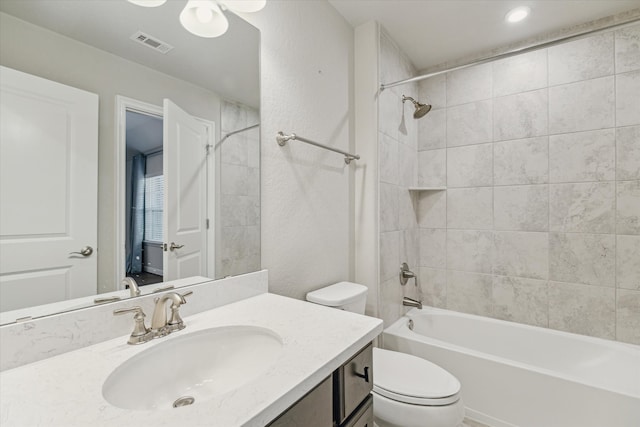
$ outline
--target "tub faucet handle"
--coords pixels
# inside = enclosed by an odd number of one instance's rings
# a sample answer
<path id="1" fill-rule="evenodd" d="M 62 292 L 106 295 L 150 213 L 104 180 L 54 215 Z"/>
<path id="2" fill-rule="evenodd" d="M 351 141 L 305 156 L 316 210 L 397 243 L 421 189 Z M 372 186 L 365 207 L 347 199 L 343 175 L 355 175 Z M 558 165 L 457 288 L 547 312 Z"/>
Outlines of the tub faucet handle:
<path id="1" fill-rule="evenodd" d="M 406 285 L 407 281 L 412 278 L 415 279 L 416 277 L 415 273 L 412 272 L 409 268 L 408 264 L 405 262 L 403 262 L 400 267 L 399 279 L 402 286 Z"/>

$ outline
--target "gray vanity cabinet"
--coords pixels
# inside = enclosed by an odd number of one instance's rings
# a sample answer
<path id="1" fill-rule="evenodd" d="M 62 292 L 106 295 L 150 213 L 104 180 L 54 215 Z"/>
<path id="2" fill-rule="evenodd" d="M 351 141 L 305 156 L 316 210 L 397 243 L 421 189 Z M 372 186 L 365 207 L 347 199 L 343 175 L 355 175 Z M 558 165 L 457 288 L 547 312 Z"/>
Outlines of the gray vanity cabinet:
<path id="1" fill-rule="evenodd" d="M 371 343 L 355 355 L 315 388 L 307 394 L 271 423 L 268 427 L 373 427 L 373 405 L 371 393 L 373 384 L 372 346 Z"/>

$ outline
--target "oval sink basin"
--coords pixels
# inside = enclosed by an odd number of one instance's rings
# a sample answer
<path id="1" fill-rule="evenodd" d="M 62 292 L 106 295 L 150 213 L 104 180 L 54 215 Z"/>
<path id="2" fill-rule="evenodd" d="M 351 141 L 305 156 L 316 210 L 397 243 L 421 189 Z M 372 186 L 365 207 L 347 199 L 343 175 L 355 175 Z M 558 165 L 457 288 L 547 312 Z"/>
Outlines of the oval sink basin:
<path id="1" fill-rule="evenodd" d="M 168 339 L 146 350 L 127 360 L 112 372 L 105 382 L 102 390 L 104 398 L 113 405 L 124 409 L 143 410 L 172 408 L 175 402 L 178 407 L 203 401 L 213 396 L 233 390 L 249 382 L 263 373 L 273 365 L 281 352 L 283 345 L 282 337 L 269 329 L 251 326 L 227 326 L 203 330 Z"/>

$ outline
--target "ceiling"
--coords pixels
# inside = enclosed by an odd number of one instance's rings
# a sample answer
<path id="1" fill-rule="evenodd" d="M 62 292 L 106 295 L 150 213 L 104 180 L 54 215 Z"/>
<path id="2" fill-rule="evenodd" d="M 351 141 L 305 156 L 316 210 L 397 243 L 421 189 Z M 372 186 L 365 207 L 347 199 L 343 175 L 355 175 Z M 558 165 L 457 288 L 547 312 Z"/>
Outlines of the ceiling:
<path id="1" fill-rule="evenodd" d="M 424 70 L 448 62 L 454 61 L 539 36 L 605 17 L 640 8 L 640 0 L 485 0 L 328 0 L 348 22 L 355 27 L 371 20 L 378 21 L 409 58 L 417 70 Z M 526 20 L 516 24 L 507 24 L 503 18 L 509 10 L 518 6 L 528 6 L 532 11 Z"/>
<path id="2" fill-rule="evenodd" d="M 0 11 L 130 60 L 213 91 L 225 98 L 237 101 L 255 107 L 259 107 L 259 31 L 247 22 L 230 12 L 226 13 L 229 23 L 229 30 L 218 38 L 201 38 L 190 33 L 179 23 L 179 15 L 188 0 L 172 0 L 159 7 L 151 8 L 137 6 L 124 0 L 0 0 Z M 140 30 L 173 46 L 173 50 L 164 55 L 131 40 L 131 36 Z"/>

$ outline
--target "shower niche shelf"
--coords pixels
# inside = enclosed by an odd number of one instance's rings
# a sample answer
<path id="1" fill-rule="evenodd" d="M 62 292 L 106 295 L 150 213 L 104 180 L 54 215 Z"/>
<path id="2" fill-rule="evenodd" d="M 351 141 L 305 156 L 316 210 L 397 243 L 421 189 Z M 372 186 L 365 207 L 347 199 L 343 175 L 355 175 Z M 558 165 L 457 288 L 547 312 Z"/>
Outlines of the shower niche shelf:
<path id="1" fill-rule="evenodd" d="M 410 187 L 407 189 L 411 192 L 415 192 L 432 191 L 446 191 L 447 187 Z"/>

